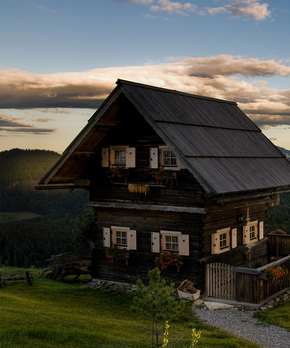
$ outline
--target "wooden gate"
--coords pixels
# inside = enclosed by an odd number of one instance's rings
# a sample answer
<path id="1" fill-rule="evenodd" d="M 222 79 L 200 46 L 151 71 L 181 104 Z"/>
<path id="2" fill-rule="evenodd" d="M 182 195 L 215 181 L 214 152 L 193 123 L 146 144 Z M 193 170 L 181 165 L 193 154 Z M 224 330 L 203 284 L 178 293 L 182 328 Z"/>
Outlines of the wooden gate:
<path id="1" fill-rule="evenodd" d="M 236 276 L 235 267 L 226 264 L 216 263 L 206 264 L 206 296 L 209 297 L 224 299 L 231 300 L 236 300 Z"/>

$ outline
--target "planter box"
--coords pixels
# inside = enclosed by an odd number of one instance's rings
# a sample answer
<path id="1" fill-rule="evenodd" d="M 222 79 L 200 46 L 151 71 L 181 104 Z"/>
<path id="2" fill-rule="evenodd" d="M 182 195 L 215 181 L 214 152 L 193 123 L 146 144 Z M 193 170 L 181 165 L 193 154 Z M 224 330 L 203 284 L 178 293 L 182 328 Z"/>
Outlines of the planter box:
<path id="1" fill-rule="evenodd" d="M 184 299 L 194 301 L 200 297 L 200 290 L 197 290 L 197 292 L 193 294 L 184 292 L 179 290 L 178 291 L 178 295 L 180 299 Z"/>

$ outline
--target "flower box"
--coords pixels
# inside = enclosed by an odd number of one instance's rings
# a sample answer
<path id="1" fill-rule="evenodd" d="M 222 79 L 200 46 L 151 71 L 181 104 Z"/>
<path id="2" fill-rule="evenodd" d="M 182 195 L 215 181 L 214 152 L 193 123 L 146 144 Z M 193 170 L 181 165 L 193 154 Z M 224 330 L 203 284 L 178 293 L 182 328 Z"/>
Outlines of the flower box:
<path id="1" fill-rule="evenodd" d="M 197 290 L 197 292 L 192 294 L 193 293 L 188 293 L 178 290 L 178 295 L 180 299 L 184 299 L 188 300 L 193 301 L 197 300 L 200 296 L 200 290 Z"/>

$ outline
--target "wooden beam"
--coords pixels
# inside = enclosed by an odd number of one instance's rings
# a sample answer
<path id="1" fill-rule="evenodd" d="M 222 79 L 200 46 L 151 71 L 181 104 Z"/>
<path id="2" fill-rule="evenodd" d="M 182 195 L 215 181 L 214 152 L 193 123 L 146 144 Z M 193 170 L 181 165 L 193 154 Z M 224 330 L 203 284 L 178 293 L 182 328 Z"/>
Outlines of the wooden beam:
<path id="1" fill-rule="evenodd" d="M 161 211 L 170 212 L 182 212 L 186 213 L 205 214 L 205 210 L 204 208 L 194 207 L 172 206 L 161 205 L 143 204 L 134 204 L 126 203 L 110 202 L 91 201 L 86 204 L 89 206 L 96 207 L 109 208 L 126 209 L 147 210 Z"/>

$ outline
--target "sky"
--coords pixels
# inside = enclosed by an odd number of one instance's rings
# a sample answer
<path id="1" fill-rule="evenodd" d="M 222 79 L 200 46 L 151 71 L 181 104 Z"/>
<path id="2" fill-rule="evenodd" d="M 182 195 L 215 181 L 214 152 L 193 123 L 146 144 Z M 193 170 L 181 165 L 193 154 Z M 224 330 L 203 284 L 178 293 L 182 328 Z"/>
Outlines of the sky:
<path id="1" fill-rule="evenodd" d="M 16 148 L 53 150 L 62 153 L 87 122 L 90 117 L 115 87 L 118 78 L 200 95 L 234 101 L 260 127 L 262 132 L 276 145 L 290 150 L 290 0 L 195 0 L 189 1 L 147 0 L 0 0 L 0 151 Z"/>

